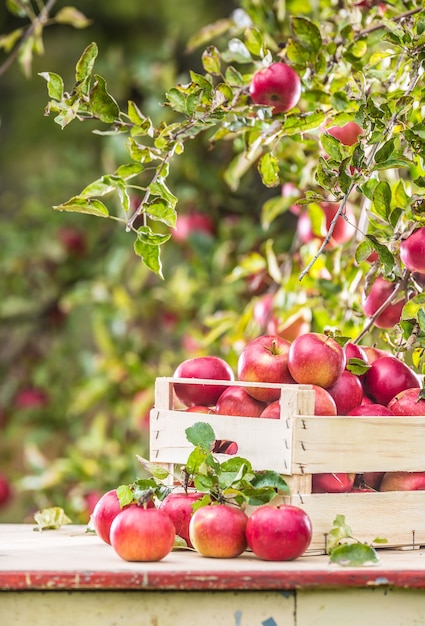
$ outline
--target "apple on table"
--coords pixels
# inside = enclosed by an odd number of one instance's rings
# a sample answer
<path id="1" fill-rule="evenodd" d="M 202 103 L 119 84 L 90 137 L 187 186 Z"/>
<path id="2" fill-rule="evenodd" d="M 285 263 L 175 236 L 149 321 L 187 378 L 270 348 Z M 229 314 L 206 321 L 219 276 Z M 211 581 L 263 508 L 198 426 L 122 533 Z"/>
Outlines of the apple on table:
<path id="1" fill-rule="evenodd" d="M 215 558 L 232 558 L 236 557 L 246 550 L 247 545 L 246 534 L 246 528 L 248 517 L 241 508 L 225 504 L 212 504 L 198 508 L 191 518 L 189 526 L 190 542 L 201 556 Z"/>

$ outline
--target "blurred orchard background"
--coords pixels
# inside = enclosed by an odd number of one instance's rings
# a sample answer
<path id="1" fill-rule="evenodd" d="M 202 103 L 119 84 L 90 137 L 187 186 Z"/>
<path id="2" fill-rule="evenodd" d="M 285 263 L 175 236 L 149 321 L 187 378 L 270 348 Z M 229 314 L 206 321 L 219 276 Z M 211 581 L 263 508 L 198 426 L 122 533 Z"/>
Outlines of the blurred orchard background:
<path id="1" fill-rule="evenodd" d="M 370 263 L 355 258 L 356 236 L 320 255 L 310 272 L 300 281 L 300 273 L 318 249 L 318 237 L 302 243 L 296 230 L 298 217 L 294 198 L 316 188 L 315 172 L 322 149 L 317 130 L 323 119 L 299 143 L 296 136 L 279 147 L 279 181 L 266 186 L 254 162 L 233 161 L 236 150 L 243 151 L 243 136 L 210 145 L 208 133 L 197 135 L 174 162 L 167 182 L 178 200 L 178 226 L 162 249 L 163 279 L 147 268 L 133 250 L 133 235 L 112 220 L 53 210 L 106 172 L 112 172 L 127 159 L 120 136 L 91 133 L 99 124 L 74 122 L 62 129 L 43 113 L 49 98 L 40 71 L 61 74 L 67 86 L 73 84 L 76 61 L 91 42 L 97 42 L 96 72 L 107 80 L 108 90 L 123 109 L 131 99 L 156 126 L 179 118 L 171 107 L 164 107 L 165 94 L 173 85 L 189 83 L 191 71 L 205 73 L 200 54 L 211 41 L 194 38 L 207 24 L 215 24 L 213 42 L 219 48 L 244 31 L 248 13 L 269 36 L 273 56 L 279 55 L 278 31 L 283 42 L 290 32 L 289 15 L 322 12 L 341 29 L 353 20 L 357 29 L 372 28 L 383 18 L 382 4 L 365 11 L 353 2 L 331 2 L 195 0 L 128 0 L 124 3 L 75 1 L 74 6 L 89 22 L 47 25 L 43 33 L 44 48 L 29 59 L 27 50 L 7 68 L 3 67 L 11 52 L 3 40 L 0 52 L 0 308 L 0 472 L 12 489 L 12 496 L 0 509 L 0 521 L 31 521 L 35 511 L 46 506 L 61 506 L 76 524 L 88 522 L 90 509 L 101 493 L 120 484 L 132 482 L 139 471 L 135 454 L 148 455 L 148 415 L 154 399 L 154 382 L 157 376 L 169 376 L 185 358 L 209 354 L 219 355 L 235 367 L 240 350 L 247 341 L 264 332 L 277 332 L 290 340 L 301 332 L 331 330 L 354 339 L 366 325 L 360 295 Z M 344 96 L 348 73 L 358 68 L 362 55 L 357 48 L 345 57 L 347 75 L 333 88 L 337 95 L 327 102 L 306 74 L 306 112 L 318 105 L 332 113 L 357 113 Z M 32 2 L 0 1 L 0 36 L 29 24 L 19 13 Z M 361 342 L 393 349 L 401 335 L 372 326 Z M 386 17 L 419 7 L 419 3 L 392 2 Z M 354 194 L 353 211 L 359 217 L 362 199 Z M 399 275 L 383 252 L 387 274 Z M 53 16 L 69 3 L 58 0 L 51 11 Z M 380 227 L 384 239 L 390 237 L 382 214 Z M 400 72 L 392 56 L 387 71 Z M 372 41 L 368 59 L 382 34 Z M 403 188 L 407 201 L 414 193 Z M 420 178 L 417 162 L 413 178 Z M 134 195 L 134 208 L 141 196 Z"/>

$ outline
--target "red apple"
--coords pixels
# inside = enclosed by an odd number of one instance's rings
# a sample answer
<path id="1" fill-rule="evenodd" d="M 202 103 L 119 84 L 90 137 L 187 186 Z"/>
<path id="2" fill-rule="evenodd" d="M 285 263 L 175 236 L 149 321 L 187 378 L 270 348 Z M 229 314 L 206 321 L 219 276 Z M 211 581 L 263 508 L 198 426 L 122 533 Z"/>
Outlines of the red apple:
<path id="1" fill-rule="evenodd" d="M 376 360 L 381 357 L 386 356 L 392 356 L 391 353 L 385 350 L 378 348 L 370 346 L 361 346 L 363 351 L 366 353 L 367 364 L 370 365 Z"/>
<path id="2" fill-rule="evenodd" d="M 354 342 L 347 342 L 344 347 L 344 352 L 345 350 L 347 365 L 349 360 L 354 358 L 356 359 L 363 360 L 367 365 L 367 356 L 366 352 L 363 347 L 353 343 Z"/>
<path id="3" fill-rule="evenodd" d="M 192 516 L 189 527 L 189 534 L 191 542 L 198 553 L 205 557 L 222 558 L 232 558 L 238 556 L 246 549 L 247 545 L 245 532 L 248 518 L 242 509 L 224 504 L 216 504 L 199 508 Z"/>
<path id="4" fill-rule="evenodd" d="M 409 366 L 397 358 L 390 356 L 386 356 L 378 359 L 373 362 L 363 379 L 363 386 L 366 394 L 370 397 L 374 399 L 376 403 L 387 406 L 390 401 L 403 390 L 420 386 L 419 378 Z"/>
<path id="5" fill-rule="evenodd" d="M 192 234 L 202 234 L 211 237 L 214 232 L 214 224 L 210 217 L 205 213 L 193 210 L 188 213 L 179 213 L 176 222 L 176 228 L 172 234 L 173 239 L 179 243 L 187 241 Z"/>
<path id="6" fill-rule="evenodd" d="M 91 523 L 98 536 L 106 543 L 110 544 L 110 529 L 113 519 L 122 511 L 116 489 L 112 489 L 103 494 L 95 505 L 91 518 Z"/>
<path id="7" fill-rule="evenodd" d="M 288 341 L 277 335 L 263 335 L 253 340 L 247 344 L 239 356 L 237 369 L 239 380 L 247 382 L 288 383 L 293 383 L 294 381 L 288 370 L 288 355 L 290 344 Z M 253 387 L 245 388 L 249 394 L 256 399 L 265 402 L 271 402 L 279 398 L 281 394 L 280 389 L 272 389 Z"/>
<path id="8" fill-rule="evenodd" d="M 44 390 L 37 387 L 28 387 L 20 390 L 15 397 L 14 402 L 15 407 L 21 409 L 37 409 L 46 407 L 49 403 L 49 399 L 47 394 Z"/>
<path id="9" fill-rule="evenodd" d="M 297 383 L 315 384 L 325 388 L 334 384 L 345 368 L 346 362 L 345 352 L 341 346 L 332 338 L 324 334 L 311 332 L 300 336 L 293 341 L 289 348 L 288 359 L 288 368 L 291 375 Z"/>
<path id="10" fill-rule="evenodd" d="M 343 493 L 350 492 L 354 484 L 355 477 L 355 473 L 319 473 L 312 475 L 312 493 Z"/>
<path id="11" fill-rule="evenodd" d="M 335 401 L 328 391 L 328 390 L 318 385 L 314 384 L 312 386 L 315 392 L 315 396 L 314 415 L 319 416 L 337 416 L 337 407 Z"/>
<path id="12" fill-rule="evenodd" d="M 361 381 L 358 376 L 346 370 L 343 371 L 334 384 L 327 388 L 327 392 L 332 396 L 336 404 L 338 415 L 346 415 L 352 409 L 361 403 L 363 396 L 363 387 Z"/>
<path id="13" fill-rule="evenodd" d="M 193 378 L 215 380 L 234 381 L 234 373 L 229 364 L 219 357 L 213 356 L 204 356 L 202 357 L 196 357 L 183 361 L 176 369 L 174 373 L 174 378 Z M 213 406 L 221 394 L 227 387 L 227 385 L 215 385 L 180 383 L 174 383 L 174 390 L 177 397 L 186 407 L 197 405 Z"/>
<path id="14" fill-rule="evenodd" d="M 280 419 L 280 400 L 276 400 L 266 405 L 260 416 L 261 418 L 274 419 Z"/>
<path id="15" fill-rule="evenodd" d="M 403 390 L 390 400 L 387 406 L 390 411 L 395 415 L 406 416 L 425 416 L 425 400 L 419 397 L 420 390 L 416 387 Z"/>
<path id="16" fill-rule="evenodd" d="M 387 300 L 396 289 L 396 285 L 382 277 L 378 276 L 375 280 L 368 294 L 364 293 L 362 301 L 363 310 L 366 316 L 373 316 L 377 311 Z M 401 313 L 407 299 L 403 299 L 387 306 L 378 316 L 374 321 L 374 325 L 379 328 L 392 328 L 400 321 Z"/>
<path id="17" fill-rule="evenodd" d="M 383 477 L 380 487 L 380 491 L 386 492 L 389 491 L 408 491 L 425 490 L 425 472 L 417 472 L 395 471 L 393 472 L 386 472 Z"/>
<path id="18" fill-rule="evenodd" d="M 380 487 L 385 472 L 366 472 L 362 474 L 364 483 L 373 490 L 378 491 Z"/>
<path id="19" fill-rule="evenodd" d="M 283 505 L 279 506 L 269 505 L 262 505 L 255 508 L 248 520 L 246 531 L 247 545 L 258 558 L 268 561 L 286 561 L 293 560 L 303 555 L 311 543 L 312 533 L 312 525 L 311 520 L 307 513 L 299 507 L 292 505 Z"/>
<path id="20" fill-rule="evenodd" d="M 276 62 L 260 70 L 255 73 L 250 83 L 249 92 L 254 103 L 269 106 L 273 106 L 273 114 L 286 112 L 295 107 L 301 96 L 301 82 L 299 77 L 293 69 L 284 63 L 280 62 Z"/>
<path id="21" fill-rule="evenodd" d="M 215 413 L 218 415 L 226 415 L 252 417 L 259 417 L 265 408 L 266 404 L 252 397 L 245 388 L 234 386 L 232 387 L 228 387 L 221 395 L 217 401 L 215 409 Z"/>
<path id="22" fill-rule="evenodd" d="M 10 502 L 13 493 L 11 485 L 9 480 L 4 474 L 0 474 L 0 508 L 4 507 Z"/>
<path id="23" fill-rule="evenodd" d="M 355 122 L 349 122 L 342 126 L 333 126 L 327 129 L 328 133 L 339 140 L 343 144 L 349 146 L 354 145 L 362 134 L 363 132 L 362 128 Z"/>
<path id="24" fill-rule="evenodd" d="M 193 512 L 192 504 L 204 496 L 204 494 L 197 492 L 170 492 L 160 504 L 158 508 L 169 515 L 174 525 L 176 534 L 184 540 L 189 548 L 193 548 L 189 535 L 189 525 Z"/>
<path id="25" fill-rule="evenodd" d="M 407 269 L 413 272 L 419 272 L 421 273 L 425 272 L 425 227 L 421 227 L 414 230 L 407 238 L 403 239 L 400 245 L 400 259 Z"/>
<path id="26" fill-rule="evenodd" d="M 83 231 L 70 226 L 64 226 L 58 232 L 58 238 L 66 252 L 69 256 L 76 257 L 80 257 L 85 255 L 87 250 L 86 234 Z"/>
<path id="27" fill-rule="evenodd" d="M 350 410 L 347 414 L 349 416 L 390 416 L 394 414 L 390 409 L 383 405 L 371 402 L 367 402 L 369 403 L 359 405 Z"/>
<path id="28" fill-rule="evenodd" d="M 146 508 L 136 505 L 123 509 L 113 520 L 110 531 L 111 544 L 117 554 L 124 560 L 141 562 L 159 561 L 169 554 L 174 546 L 175 536 L 175 530 L 173 522 L 167 513 L 155 508 Z"/>
<path id="29" fill-rule="evenodd" d="M 320 204 L 323 213 L 323 218 L 324 232 L 319 234 L 314 233 L 308 210 L 301 212 L 298 218 L 297 225 L 297 233 L 301 243 L 305 244 L 315 239 L 323 241 L 332 221 L 336 214 L 338 209 L 338 204 L 328 202 L 324 202 Z M 333 231 L 332 236 L 327 245 L 327 249 L 331 249 L 348 242 L 352 239 L 356 232 L 356 218 L 351 207 L 348 204 L 345 209 L 345 215 L 347 219 L 341 216 L 338 217 Z"/>

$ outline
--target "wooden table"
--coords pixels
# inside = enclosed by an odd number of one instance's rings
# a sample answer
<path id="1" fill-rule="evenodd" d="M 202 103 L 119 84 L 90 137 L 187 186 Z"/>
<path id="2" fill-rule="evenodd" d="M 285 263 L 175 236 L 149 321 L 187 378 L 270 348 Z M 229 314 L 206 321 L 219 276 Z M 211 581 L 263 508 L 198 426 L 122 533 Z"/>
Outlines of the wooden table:
<path id="1" fill-rule="evenodd" d="M 0 524 L 0 615 L 2 625 L 11 626 L 180 626 L 425 626 L 425 550 L 379 550 L 380 564 L 373 567 L 345 568 L 329 564 L 328 557 L 310 553 L 292 562 L 263 562 L 248 552 L 235 559 L 208 559 L 190 551 L 173 552 L 159 563 L 129 563 L 120 559 L 111 547 L 81 526 L 66 526 L 59 530 L 35 532 L 33 525 Z"/>

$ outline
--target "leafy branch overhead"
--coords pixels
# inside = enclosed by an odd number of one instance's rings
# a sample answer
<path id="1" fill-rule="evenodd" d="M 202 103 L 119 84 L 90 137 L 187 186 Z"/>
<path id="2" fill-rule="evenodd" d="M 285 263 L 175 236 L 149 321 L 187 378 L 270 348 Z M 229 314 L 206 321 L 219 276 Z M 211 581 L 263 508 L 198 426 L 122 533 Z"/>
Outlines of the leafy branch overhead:
<path id="1" fill-rule="evenodd" d="M 311 277 L 323 300 L 342 289 L 352 323 L 358 327 L 362 306 L 354 296 L 360 283 L 367 295 L 377 277 L 386 278 L 395 288 L 378 312 L 370 314 L 356 340 L 360 341 L 376 324 L 381 311 L 402 301 L 406 303 L 397 332 L 385 339 L 399 350 L 413 349 L 413 364 L 421 370 L 424 363 L 425 328 L 420 313 L 423 304 L 422 277 L 400 262 L 400 247 L 405 238 L 424 223 L 425 196 L 423 98 L 423 77 L 425 17 L 420 1 L 385 3 L 347 1 L 336 13 L 332 3 L 305 3 L 301 14 L 297 3 L 259 5 L 251 0 L 240 0 L 240 9 L 195 33 L 187 44 L 192 54 L 198 51 L 202 71 L 187 70 L 187 79 L 170 87 L 164 95 L 162 119 L 156 123 L 136 100 L 121 102 L 109 92 L 106 79 L 94 70 L 99 50 L 95 42 L 88 45 L 76 63 L 74 84 L 66 88 L 61 75 L 46 70 L 39 75 L 46 80 L 50 99 L 45 110 L 63 130 L 73 121 L 95 123 L 95 132 L 121 146 L 118 162 L 106 173 L 86 185 L 80 193 L 54 207 L 58 210 L 75 212 L 117 221 L 133 238 L 134 251 L 157 276 L 164 279 L 163 248 L 177 228 L 177 203 L 181 198 L 179 158 L 184 161 L 189 144 L 202 135 L 202 146 L 208 153 L 224 148 L 216 174 L 227 186 L 230 194 L 238 194 L 248 180 L 260 180 L 266 192 L 264 197 L 250 199 L 259 204 L 260 224 L 265 237 L 262 249 L 241 259 L 228 280 L 249 275 L 253 257 L 260 261 L 274 290 L 282 292 L 283 305 L 291 304 L 286 285 L 292 284 L 291 293 L 298 293 L 296 306 L 303 306 L 295 276 L 309 289 Z M 276 102 L 259 100 L 252 85 L 262 71 L 281 64 L 298 77 L 300 94 L 286 107 L 276 107 Z M 281 232 L 280 221 L 290 213 L 309 218 L 312 238 L 305 243 L 300 232 Z M 338 227 L 345 221 L 355 235 L 335 248 Z M 333 131 L 348 124 L 356 125 L 360 132 L 349 142 Z M 317 277 L 327 272 L 336 280 L 336 268 L 342 269 L 343 288 Z M 333 208 L 332 219 L 324 218 L 323 203 Z M 295 196 L 284 195 L 286 185 L 295 187 Z"/>

